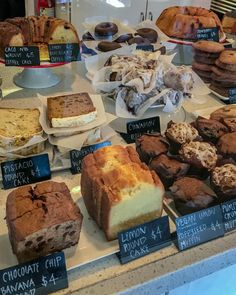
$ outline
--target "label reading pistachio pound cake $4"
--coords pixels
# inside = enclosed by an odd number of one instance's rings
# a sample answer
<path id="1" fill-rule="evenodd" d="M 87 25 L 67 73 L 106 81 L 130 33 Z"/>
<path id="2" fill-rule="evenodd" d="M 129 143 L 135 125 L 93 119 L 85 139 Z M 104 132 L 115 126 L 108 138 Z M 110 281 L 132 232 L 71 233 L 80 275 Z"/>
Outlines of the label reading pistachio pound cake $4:
<path id="1" fill-rule="evenodd" d="M 120 252 L 119 252 L 118 256 L 122 264 L 126 263 L 130 261 L 134 260 L 170 245 L 171 239 L 168 216 L 164 216 L 154 220 L 140 225 L 119 233 L 118 236 Z"/>
<path id="2" fill-rule="evenodd" d="M 50 60 L 51 63 L 63 63 L 75 61 L 81 61 L 80 48 L 79 44 L 75 43 L 69 43 L 67 44 L 50 44 L 48 45 Z"/>
<path id="3" fill-rule="evenodd" d="M 215 27 L 213 28 L 202 28 L 197 30 L 197 39 L 199 40 L 203 40 L 219 42 L 219 28 Z"/>
<path id="4" fill-rule="evenodd" d="M 11 161 L 1 163 L 1 169 L 2 173 L 3 185 L 4 189 L 8 189 L 17 187 L 34 183 L 50 179 L 51 177 L 51 173 L 49 161 L 48 154 L 39 155 L 22 159 Z"/>
<path id="5" fill-rule="evenodd" d="M 30 262 L 14 266 L 0 271 L 0 295 L 11 295 L 15 294 L 34 295 L 43 295 L 47 294 L 63 289 L 68 288 L 68 280 L 66 267 L 65 262 L 65 257 L 63 252 L 59 252 L 51 255 L 34 260 Z"/>
<path id="6" fill-rule="evenodd" d="M 216 206 L 214 207 L 208 208 L 197 212 L 180 217 L 175 219 L 179 251 L 180 250 L 184 250 L 193 247 L 197 245 L 211 240 L 224 235 L 224 229 L 222 212 L 220 206 Z"/>
<path id="7" fill-rule="evenodd" d="M 12 46 L 10 47 L 5 47 L 5 65 L 8 66 L 36 66 L 40 65 L 40 60 L 39 47 L 35 46 Z"/>

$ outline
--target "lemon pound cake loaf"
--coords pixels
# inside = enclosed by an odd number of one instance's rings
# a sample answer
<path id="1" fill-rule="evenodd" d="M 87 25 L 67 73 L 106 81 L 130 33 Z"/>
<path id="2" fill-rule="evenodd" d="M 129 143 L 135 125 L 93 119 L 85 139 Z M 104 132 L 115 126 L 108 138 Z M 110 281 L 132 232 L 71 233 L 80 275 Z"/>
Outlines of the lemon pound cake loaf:
<path id="1" fill-rule="evenodd" d="M 116 239 L 119 232 L 140 224 L 150 221 L 161 216 L 163 204 L 164 188 L 159 178 L 154 172 L 149 170 L 145 163 L 141 162 L 135 150 L 131 147 L 113 146 L 109 146 L 100 149 L 88 155 L 84 158 L 82 166 L 81 185 L 81 190 L 84 201 L 89 214 L 95 220 L 98 225 L 104 232 L 108 240 Z"/>

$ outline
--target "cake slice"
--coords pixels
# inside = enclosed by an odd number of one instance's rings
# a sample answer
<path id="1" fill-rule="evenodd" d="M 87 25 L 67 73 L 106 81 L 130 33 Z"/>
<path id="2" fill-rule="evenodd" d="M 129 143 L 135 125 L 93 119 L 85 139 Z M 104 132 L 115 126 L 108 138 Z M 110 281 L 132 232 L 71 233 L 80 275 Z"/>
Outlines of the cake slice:
<path id="1" fill-rule="evenodd" d="M 28 109 L 6 108 L 0 108 L 0 146 L 6 149 L 8 148 L 22 146 L 26 144 L 30 139 L 37 135 L 42 135 L 43 131 L 41 126 L 39 120 L 40 113 L 38 109 Z"/>
<path id="2" fill-rule="evenodd" d="M 82 126 L 91 122 L 95 119 L 97 115 L 97 111 L 93 104 L 93 103 L 88 93 L 80 93 L 76 94 L 68 95 L 54 97 L 50 97 L 47 99 L 48 117 L 52 127 L 73 127 Z"/>
<path id="3" fill-rule="evenodd" d="M 141 162 L 135 150 L 132 147 L 112 146 L 102 148 L 96 151 L 92 154 L 87 155 L 84 159 L 82 167 L 81 184 L 81 190 L 84 201 L 89 214 L 103 230 L 108 240 L 114 240 L 119 232 L 140 224 L 150 221 L 161 216 L 163 204 L 164 188 L 159 178 L 154 172 L 149 170 L 147 166 Z"/>
<path id="4" fill-rule="evenodd" d="M 7 199 L 6 210 L 6 219 L 9 232 L 9 236 L 13 251 L 16 255 L 20 263 L 38 258 L 74 245 L 78 243 L 81 227 L 83 217 L 79 209 L 72 200 L 69 190 L 65 183 L 59 183 L 48 181 L 37 185 L 34 189 L 30 186 L 21 187 L 10 193 Z"/>
<path id="5" fill-rule="evenodd" d="M 21 31 L 22 34 L 24 38 L 24 42 L 26 45 L 30 43 L 32 38 L 30 32 L 30 24 L 28 18 L 22 17 L 17 17 L 13 18 L 9 18 L 5 21 L 13 25 L 18 27 Z"/>

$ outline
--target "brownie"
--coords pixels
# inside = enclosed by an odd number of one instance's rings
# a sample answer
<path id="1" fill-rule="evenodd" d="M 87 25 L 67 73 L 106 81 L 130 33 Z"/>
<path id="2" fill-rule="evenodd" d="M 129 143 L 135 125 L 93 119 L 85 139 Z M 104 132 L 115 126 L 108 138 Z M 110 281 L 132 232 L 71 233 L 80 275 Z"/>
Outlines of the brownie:
<path id="1" fill-rule="evenodd" d="M 173 184 L 173 182 L 177 179 L 186 175 L 190 166 L 186 163 L 183 163 L 175 159 L 171 158 L 165 154 L 162 154 L 152 159 L 149 165 L 149 168 L 157 173 L 160 178 L 166 189 Z"/>
<path id="2" fill-rule="evenodd" d="M 167 128 L 165 134 L 170 143 L 170 151 L 173 153 L 177 153 L 181 146 L 184 143 L 199 139 L 200 137 L 198 131 L 190 124 L 184 122 L 178 123 L 176 123 L 172 121 L 170 121 L 167 126 Z"/>
<path id="3" fill-rule="evenodd" d="M 219 199 L 221 202 L 230 200 L 231 199 L 236 197 L 236 164 L 226 164 L 220 167 L 216 167 L 212 172 L 211 175 L 211 180 L 212 188 L 213 188 L 220 199 Z"/>
<path id="4" fill-rule="evenodd" d="M 219 140 L 217 144 L 217 148 L 219 153 L 223 156 L 225 157 L 234 159 L 236 162 L 236 132 L 231 132 L 233 133 L 228 133 L 222 136 Z"/>
<path id="5" fill-rule="evenodd" d="M 208 119 L 204 118 L 199 116 L 196 120 L 194 124 L 199 133 L 204 140 L 209 141 L 213 143 L 216 143 L 221 136 L 227 133 L 228 133 L 228 128 L 223 124 L 216 120 Z"/>
<path id="6" fill-rule="evenodd" d="M 197 176 L 204 179 L 205 178 L 209 175 L 209 171 L 213 169 L 216 165 L 218 158 L 216 151 L 217 151 L 215 147 L 211 144 L 206 142 L 192 141 L 192 142 L 184 144 L 181 148 L 179 152 L 182 161 L 189 163 L 191 166 L 188 172 L 189 175 L 192 175 Z"/>
<path id="7" fill-rule="evenodd" d="M 217 197 L 214 191 L 209 187 L 202 181 L 198 179 L 190 177 L 184 177 L 174 182 L 172 187 L 170 187 L 170 190 L 174 199 L 175 206 L 178 211 L 183 215 L 187 214 L 207 208 L 216 204 L 217 202 Z"/>
<path id="8" fill-rule="evenodd" d="M 149 164 L 150 160 L 154 157 L 164 153 L 168 153 L 169 144 L 168 142 L 162 135 L 158 134 L 144 134 L 136 140 L 136 149 L 139 155 L 141 160 L 147 164 Z"/>

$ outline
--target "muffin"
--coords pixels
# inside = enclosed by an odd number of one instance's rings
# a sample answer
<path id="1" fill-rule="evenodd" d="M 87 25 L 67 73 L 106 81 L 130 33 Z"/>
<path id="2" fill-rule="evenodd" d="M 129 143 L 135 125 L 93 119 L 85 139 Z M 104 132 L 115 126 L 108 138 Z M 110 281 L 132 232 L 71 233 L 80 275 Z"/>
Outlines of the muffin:
<path id="1" fill-rule="evenodd" d="M 152 158 L 161 154 L 166 153 L 168 152 L 169 144 L 165 138 L 158 133 L 159 134 L 145 134 L 140 137 L 136 140 L 136 149 L 140 157 L 141 161 L 146 162 L 147 166 Z"/>
<path id="2" fill-rule="evenodd" d="M 183 163 L 175 159 L 171 158 L 165 154 L 162 154 L 152 159 L 149 165 L 149 168 L 157 173 L 160 178 L 166 189 L 173 184 L 174 181 L 179 178 L 185 176 L 189 169 L 190 165 L 186 163 Z"/>
<path id="3" fill-rule="evenodd" d="M 221 202 L 230 200 L 231 199 L 236 197 L 236 164 L 226 164 L 222 166 L 214 168 L 214 169 L 211 174 L 211 181 L 212 187 L 218 196 Z"/>
<path id="4" fill-rule="evenodd" d="M 236 132 L 231 132 L 233 133 L 228 133 L 222 136 L 219 140 L 217 144 L 217 147 L 218 151 L 222 156 L 228 158 L 232 158 L 235 162 L 236 160 Z"/>
<path id="5" fill-rule="evenodd" d="M 185 162 L 191 165 L 191 166 L 188 172 L 188 175 L 194 175 L 204 179 L 205 178 L 209 175 L 209 171 L 213 169 L 216 165 L 218 159 L 215 146 L 211 144 L 206 142 L 193 141 L 182 145 L 182 146 L 179 152 L 181 158 L 183 162 Z"/>
<path id="6" fill-rule="evenodd" d="M 170 143 L 170 152 L 174 153 L 178 152 L 182 144 L 195 140 L 200 139 L 199 133 L 198 133 L 197 129 L 190 125 L 190 124 L 183 122 L 179 123 L 175 123 L 172 121 L 170 121 L 167 126 L 167 130 L 166 130 L 165 134 Z"/>
<path id="7" fill-rule="evenodd" d="M 198 117 L 194 123 L 195 127 L 198 131 L 201 136 L 205 141 L 209 141 L 213 143 L 216 143 L 221 136 L 227 133 L 228 133 L 228 128 L 223 124 L 218 121 L 210 119 L 207 119 L 202 117 Z"/>
<path id="8" fill-rule="evenodd" d="M 170 188 L 170 190 L 174 199 L 175 206 L 178 211 L 183 215 L 198 211 L 207 208 L 216 204 L 217 202 L 217 197 L 214 191 L 209 187 L 202 181 L 198 179 L 189 177 L 184 177 L 172 183 L 174 184 Z"/>

